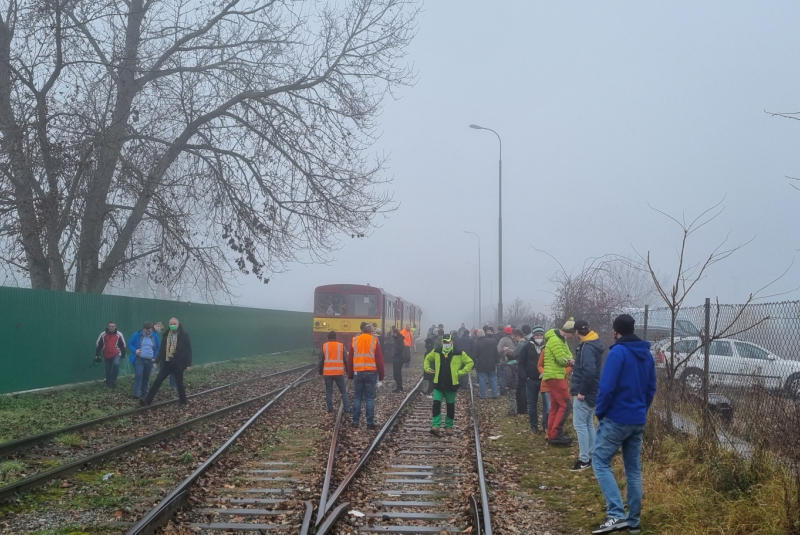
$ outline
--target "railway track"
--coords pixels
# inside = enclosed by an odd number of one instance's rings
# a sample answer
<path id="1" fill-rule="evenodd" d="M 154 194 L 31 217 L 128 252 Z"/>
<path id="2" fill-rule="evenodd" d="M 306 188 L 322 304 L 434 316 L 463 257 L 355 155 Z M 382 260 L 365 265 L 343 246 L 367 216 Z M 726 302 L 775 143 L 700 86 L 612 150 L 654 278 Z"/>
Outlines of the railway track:
<path id="1" fill-rule="evenodd" d="M 157 421 L 148 417 L 153 409 L 167 406 L 178 400 L 170 400 L 146 407 L 122 412 L 1 445 L 8 459 L 23 462 L 36 472 L 25 477 L 0 486 L 0 500 L 7 500 L 57 478 L 61 478 L 82 469 L 182 432 L 189 428 L 244 408 L 276 394 L 281 389 L 275 389 L 287 375 L 306 374 L 315 366 L 309 365 L 244 380 L 213 388 L 188 397 L 196 399 L 208 399 L 206 406 L 195 408 L 195 417 L 185 411 L 176 411 Z M 67 433 L 75 433 L 76 443 L 74 447 L 65 447 L 53 442 L 55 438 Z M 218 394 L 220 399 L 207 397 L 212 393 Z M 273 388 L 270 392 L 264 393 L 264 388 Z"/>
<path id="2" fill-rule="evenodd" d="M 352 466 L 339 478 L 338 486 L 330 493 L 342 449 L 341 436 L 350 420 L 340 409 L 334 421 L 326 420 L 319 409 L 307 410 L 266 438 L 258 420 L 296 384 L 289 385 L 265 405 L 231 436 L 229 440 L 127 531 L 127 535 L 150 535 L 169 522 L 163 533 L 294 533 L 318 535 L 353 532 L 352 515 L 345 514 L 355 505 L 368 510 L 362 516 L 366 521 L 355 528 L 362 533 L 456 533 L 491 534 L 491 522 L 482 463 L 472 385 L 457 414 L 455 433 L 451 436 L 433 437 L 430 433 L 430 401 L 421 394 L 421 380 L 397 405 Z M 331 439 L 327 444 L 312 432 L 326 427 Z M 281 446 L 274 449 L 253 446 L 277 439 Z M 470 494 L 469 503 L 456 499 L 463 494 Z M 295 437 L 296 442 L 282 441 L 282 437 Z M 238 449 L 233 445 L 242 440 L 246 442 Z M 302 395 L 295 405 L 305 403 Z M 325 478 L 319 478 L 324 467 Z"/>

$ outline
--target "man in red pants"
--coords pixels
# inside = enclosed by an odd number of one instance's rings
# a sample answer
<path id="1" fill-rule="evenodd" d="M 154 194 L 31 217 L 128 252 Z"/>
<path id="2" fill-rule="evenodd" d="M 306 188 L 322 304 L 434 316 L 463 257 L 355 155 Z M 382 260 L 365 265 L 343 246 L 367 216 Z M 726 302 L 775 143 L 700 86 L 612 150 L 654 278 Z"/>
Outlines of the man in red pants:
<path id="1" fill-rule="evenodd" d="M 544 373 L 542 379 L 550 394 L 551 407 L 548 419 L 547 439 L 549 444 L 569 446 L 573 439 L 563 433 L 563 427 L 572 409 L 572 403 L 566 376 L 568 367 L 575 362 L 566 340 L 575 336 L 574 320 L 570 318 L 561 329 L 552 329 L 545 334 Z"/>

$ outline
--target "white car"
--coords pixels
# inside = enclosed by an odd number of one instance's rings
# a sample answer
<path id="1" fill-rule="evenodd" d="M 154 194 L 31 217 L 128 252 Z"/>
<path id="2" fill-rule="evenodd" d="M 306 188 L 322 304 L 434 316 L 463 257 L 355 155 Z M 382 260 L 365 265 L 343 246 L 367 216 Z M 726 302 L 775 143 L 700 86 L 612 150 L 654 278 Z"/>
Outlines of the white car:
<path id="1" fill-rule="evenodd" d="M 730 339 L 719 339 L 711 342 L 709 354 L 709 385 L 742 386 L 759 384 L 770 390 L 783 390 L 794 399 L 800 399 L 800 361 L 784 359 L 753 343 Z M 684 364 L 679 365 L 675 374 L 689 388 L 700 391 L 703 381 L 704 355 L 703 349 L 700 345 L 700 338 L 695 336 L 675 339 L 676 363 L 683 361 L 691 352 L 697 349 Z M 670 358 L 668 339 L 660 342 L 654 346 L 654 357 L 659 368 L 665 368 Z"/>

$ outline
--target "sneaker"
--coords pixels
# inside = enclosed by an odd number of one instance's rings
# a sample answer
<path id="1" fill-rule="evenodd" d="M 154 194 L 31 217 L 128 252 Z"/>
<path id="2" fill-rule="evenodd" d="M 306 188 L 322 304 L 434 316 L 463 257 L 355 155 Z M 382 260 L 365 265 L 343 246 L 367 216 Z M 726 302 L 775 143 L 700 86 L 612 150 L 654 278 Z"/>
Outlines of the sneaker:
<path id="1" fill-rule="evenodd" d="M 433 396 L 431 395 L 426 395 L 425 397 L 428 399 L 433 399 Z"/>
<path id="2" fill-rule="evenodd" d="M 371 430 L 375 430 L 377 428 L 376 424 L 367 424 L 367 429 Z"/>
<path id="3" fill-rule="evenodd" d="M 139 398 L 138 405 L 139 403 L 139 406 L 143 407 L 148 405 L 145 398 Z"/>
<path id="4" fill-rule="evenodd" d="M 352 427 L 357 429 L 359 426 L 359 424 L 357 423 L 352 423 Z"/>
<path id="5" fill-rule="evenodd" d="M 327 412 L 330 414 L 334 412 L 333 408 L 329 408 L 328 407 Z"/>
<path id="6" fill-rule="evenodd" d="M 609 518 L 596 529 L 592 531 L 592 534 L 602 534 L 615 532 L 624 530 L 628 529 L 628 522 L 624 519 L 619 519 Z"/>
<path id="7" fill-rule="evenodd" d="M 453 436 L 454 435 L 454 431 L 453 428 L 446 428 L 445 431 L 445 435 L 449 436 Z"/>
<path id="8" fill-rule="evenodd" d="M 435 436 L 438 437 L 442 436 L 441 435 L 441 432 L 439 428 L 433 427 L 430 429 L 430 433 Z"/>
<path id="9" fill-rule="evenodd" d="M 639 526 L 633 527 L 629 526 L 628 529 L 629 534 L 638 535 L 641 533 L 641 530 Z"/>
<path id="10" fill-rule="evenodd" d="M 531 433 L 534 434 L 541 434 L 542 430 L 541 432 L 538 428 L 531 428 Z"/>
<path id="11" fill-rule="evenodd" d="M 573 467 L 569 470 L 572 472 L 578 472 L 591 468 L 592 465 L 591 460 L 585 463 L 579 460 L 577 460 Z"/>

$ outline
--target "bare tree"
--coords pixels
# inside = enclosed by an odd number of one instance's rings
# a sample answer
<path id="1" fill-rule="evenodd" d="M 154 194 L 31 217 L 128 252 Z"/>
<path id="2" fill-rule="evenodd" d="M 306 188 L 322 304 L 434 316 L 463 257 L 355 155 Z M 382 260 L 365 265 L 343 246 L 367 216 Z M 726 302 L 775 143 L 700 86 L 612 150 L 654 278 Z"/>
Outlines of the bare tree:
<path id="1" fill-rule="evenodd" d="M 659 278 L 650 250 L 640 257 L 655 286 L 656 291 L 670 312 L 670 323 L 669 357 L 665 360 L 666 374 L 666 418 L 668 425 L 672 425 L 673 419 L 672 410 L 677 380 L 677 373 L 694 353 L 687 355 L 675 354 L 675 332 L 678 315 L 689 294 L 699 281 L 703 279 L 709 268 L 715 264 L 729 257 L 747 243 L 727 246 L 728 236 L 723 240 L 706 255 L 701 256 L 699 260 L 689 259 L 687 247 L 691 237 L 698 231 L 716 219 L 725 208 L 721 206 L 724 199 L 707 209 L 695 218 L 687 221 L 685 217 L 678 219 L 660 210 L 650 207 L 655 211 L 664 216 L 680 228 L 681 240 L 677 252 L 677 265 L 671 277 Z M 727 326 L 720 329 L 720 325 L 715 325 L 713 332 L 717 338 L 729 335 L 739 319 L 738 317 Z M 706 343 L 710 342 L 709 333 L 703 333 Z M 751 294 L 748 304 L 755 298 Z"/>
<path id="2" fill-rule="evenodd" d="M 272 0 L 8 0 L 0 18 L 0 266 L 27 278 L 34 288 L 100 293 L 110 282 L 144 274 L 157 284 L 191 283 L 207 293 L 226 289 L 235 273 L 253 274 L 266 283 L 270 273 L 295 260 L 325 261 L 341 235 L 365 236 L 376 216 L 392 209 L 391 200 L 381 189 L 385 157 L 369 157 L 382 100 L 396 88 L 413 82 L 413 73 L 401 60 L 415 34 L 416 0 L 351 0 L 325 5 Z"/>
<path id="3" fill-rule="evenodd" d="M 654 289 L 648 275 L 636 266 L 636 262 L 628 258 L 611 253 L 602 257 L 587 259 L 579 271 L 567 271 L 559 261 L 547 252 L 535 249 L 551 257 L 559 265 L 559 269 L 549 280 L 555 286 L 552 308 L 556 318 L 560 321 L 572 316 L 595 321 L 606 318 L 626 307 L 641 306 L 653 302 Z M 610 319 L 607 322 L 610 327 Z"/>
<path id="4" fill-rule="evenodd" d="M 547 315 L 543 313 L 535 313 L 530 304 L 517 297 L 514 301 L 506 306 L 506 310 L 504 314 L 505 321 L 510 325 L 514 325 L 517 327 L 527 324 L 531 326 L 540 325 L 547 328 L 551 323 Z"/>

